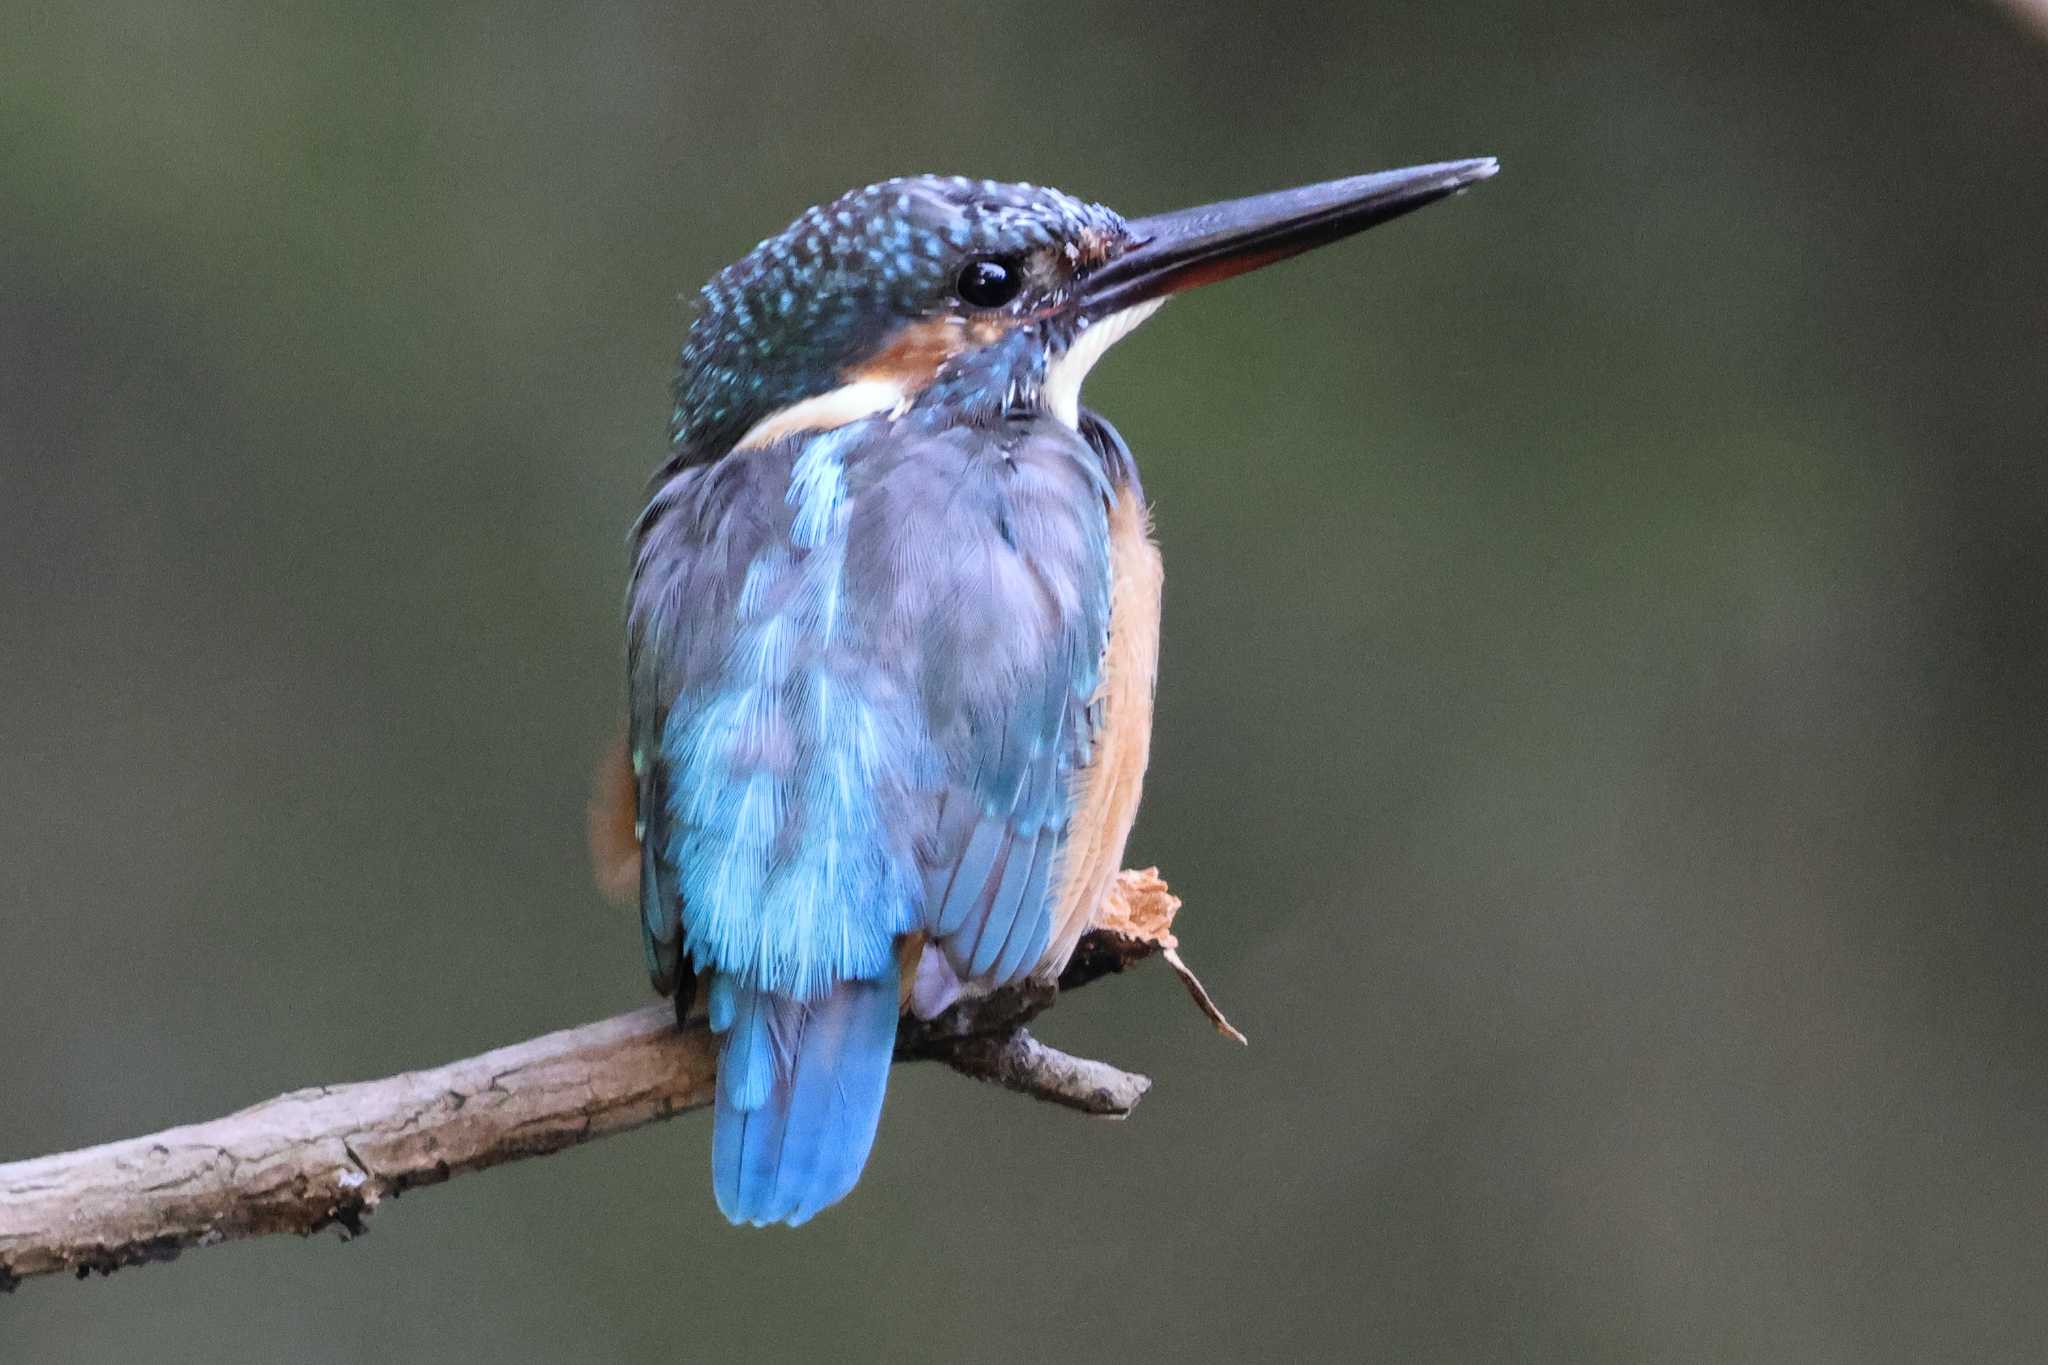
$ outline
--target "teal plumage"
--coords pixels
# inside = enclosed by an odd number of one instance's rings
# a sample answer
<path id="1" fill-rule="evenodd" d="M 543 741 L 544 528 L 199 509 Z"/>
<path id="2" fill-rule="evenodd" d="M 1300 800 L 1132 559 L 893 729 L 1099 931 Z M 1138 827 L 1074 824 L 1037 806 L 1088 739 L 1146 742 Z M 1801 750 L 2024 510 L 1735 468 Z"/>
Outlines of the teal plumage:
<path id="1" fill-rule="evenodd" d="M 965 976 L 998 985 L 1035 967 L 1052 932 L 1047 882 L 1065 836 L 1072 771 L 1088 752 L 1088 711 L 1108 624 L 1107 476 L 1101 452 L 1065 425 L 1041 417 L 973 427 L 873 419 L 787 439 L 733 461 L 677 471 L 644 528 L 633 603 L 636 742 L 643 774 L 661 794 L 646 828 L 646 883 L 663 896 L 646 915 L 655 973 L 686 959 L 704 978 L 711 1027 L 724 1036 L 713 1174 L 722 1209 L 737 1222 L 799 1221 L 845 1192 L 874 1133 L 895 1030 L 899 936 L 926 929 Z M 846 1157 L 795 1159 L 816 1148 Z"/>

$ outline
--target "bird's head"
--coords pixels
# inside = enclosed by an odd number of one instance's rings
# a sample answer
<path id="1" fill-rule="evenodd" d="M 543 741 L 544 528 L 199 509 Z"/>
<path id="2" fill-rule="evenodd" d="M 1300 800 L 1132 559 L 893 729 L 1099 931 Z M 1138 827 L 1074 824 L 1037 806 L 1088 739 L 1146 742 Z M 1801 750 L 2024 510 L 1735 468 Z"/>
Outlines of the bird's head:
<path id="1" fill-rule="evenodd" d="M 1105 350 L 1179 290 L 1235 275 L 1384 222 L 1494 174 L 1496 163 L 1487 158 L 1373 174 L 1135 220 L 1053 189 L 956 177 L 909 177 L 874 184 L 811 210 L 717 275 L 702 291 L 701 306 L 681 353 L 672 433 L 675 464 L 698 463 L 800 431 L 831 427 L 875 413 L 939 407 L 970 421 L 1038 411 L 1076 422 L 1081 380 Z"/>

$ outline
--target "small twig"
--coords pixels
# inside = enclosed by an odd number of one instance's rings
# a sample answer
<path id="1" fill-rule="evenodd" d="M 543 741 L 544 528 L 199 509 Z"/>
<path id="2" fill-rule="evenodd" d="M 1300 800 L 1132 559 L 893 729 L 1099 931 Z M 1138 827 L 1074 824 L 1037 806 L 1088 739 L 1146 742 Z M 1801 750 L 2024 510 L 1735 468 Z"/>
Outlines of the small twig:
<path id="1" fill-rule="evenodd" d="M 1150 1079 L 1098 1061 L 1072 1056 L 1041 1043 L 1020 1027 L 1006 1034 L 976 1037 L 956 1046 L 946 1060 L 956 1070 L 1010 1089 L 1094 1116 L 1120 1119 L 1128 1116 L 1151 1086 Z"/>
<path id="2" fill-rule="evenodd" d="M 1231 1023 L 1216 1004 L 1201 981 L 1180 956 L 1175 946 L 1163 946 L 1160 955 L 1180 979 L 1192 1000 L 1219 1033 L 1241 1045 L 1248 1045 L 1248 1038 Z"/>

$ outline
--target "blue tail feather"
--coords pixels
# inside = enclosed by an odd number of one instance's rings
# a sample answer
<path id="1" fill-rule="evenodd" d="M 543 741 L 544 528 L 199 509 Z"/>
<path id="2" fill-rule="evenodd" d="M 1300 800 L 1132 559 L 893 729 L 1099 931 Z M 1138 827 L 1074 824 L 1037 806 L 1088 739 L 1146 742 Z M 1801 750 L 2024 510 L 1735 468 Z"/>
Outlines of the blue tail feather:
<path id="1" fill-rule="evenodd" d="M 720 1012 L 730 1020 L 719 1069 L 720 1098 L 730 1097 L 736 1110 L 756 1110 L 765 1102 L 778 1072 L 786 1068 L 777 1053 L 785 1050 L 788 1027 L 777 999 L 756 989 L 735 987 L 729 978 L 721 976 L 717 982 L 727 1002 Z"/>
<path id="2" fill-rule="evenodd" d="M 721 1211 L 735 1224 L 801 1223 L 845 1196 L 860 1176 L 874 1139 L 893 1055 L 898 1015 L 897 976 L 893 965 L 883 978 L 838 983 L 829 994 L 808 1004 L 762 994 L 758 1028 L 741 1006 L 721 1058 L 721 1072 L 765 1052 L 771 1063 L 770 1083 L 757 1105 L 743 1108 L 737 1090 L 720 1083 L 713 1141 L 713 1183 Z M 765 1046 L 748 1033 L 766 1035 Z"/>

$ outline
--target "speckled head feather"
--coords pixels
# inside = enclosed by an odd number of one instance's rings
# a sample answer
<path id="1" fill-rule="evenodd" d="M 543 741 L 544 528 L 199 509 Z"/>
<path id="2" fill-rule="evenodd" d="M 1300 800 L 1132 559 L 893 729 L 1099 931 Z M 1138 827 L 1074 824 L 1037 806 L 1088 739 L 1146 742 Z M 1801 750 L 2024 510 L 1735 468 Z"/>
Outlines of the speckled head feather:
<path id="1" fill-rule="evenodd" d="M 852 382 L 878 366 L 909 393 L 921 392 L 939 378 L 954 379 L 948 390 L 1014 400 L 1071 335 L 1073 322 L 1062 314 L 1077 274 L 1121 251 L 1129 230 L 1116 212 L 1049 188 L 960 177 L 921 176 L 885 180 L 811 209 L 718 274 L 701 291 L 700 307 L 680 354 L 669 469 L 715 460 L 769 415 Z M 1002 307 L 977 309 L 959 296 L 962 269 L 985 258 L 1022 273 L 1022 289 Z"/>

